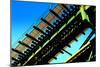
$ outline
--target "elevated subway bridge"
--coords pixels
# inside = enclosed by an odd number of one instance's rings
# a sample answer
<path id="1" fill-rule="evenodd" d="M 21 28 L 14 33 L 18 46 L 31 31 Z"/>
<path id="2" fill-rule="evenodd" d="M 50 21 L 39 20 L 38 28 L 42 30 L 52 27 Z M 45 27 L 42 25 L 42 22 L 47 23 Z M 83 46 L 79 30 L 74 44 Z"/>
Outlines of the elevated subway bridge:
<path id="1" fill-rule="evenodd" d="M 27 33 L 25 34 L 26 38 L 24 38 L 21 42 L 19 39 L 18 44 L 19 45 L 15 48 L 16 49 L 12 48 L 11 55 L 12 59 L 11 64 L 14 66 L 34 65 L 47 64 L 49 64 L 53 61 L 51 60 L 55 60 L 59 59 L 56 57 L 60 54 L 64 54 L 65 51 L 71 57 L 67 60 L 63 60 L 65 61 L 62 63 L 72 62 L 81 62 L 79 61 L 74 61 L 77 60 L 82 56 L 82 57 L 84 56 L 83 53 L 89 51 L 90 49 L 90 51 L 89 55 L 92 51 L 92 54 L 95 55 L 95 47 L 93 50 L 92 48 L 96 46 L 95 43 L 95 36 L 92 40 L 91 38 L 95 32 L 95 22 L 96 24 L 95 17 L 95 10 L 96 10 L 95 6 L 87 6 L 73 5 L 59 4 L 53 9 L 49 9 L 49 14 L 44 18 L 41 17 L 41 21 L 39 25 L 37 26 L 33 26 L 33 30 L 29 33 Z M 65 50 L 65 48 L 69 48 L 73 49 L 71 43 L 74 41 L 78 42 L 77 38 L 82 34 L 86 35 L 85 32 L 89 27 L 92 31 L 81 46 L 79 50 L 73 54 L 68 51 Z M 91 56 L 87 55 L 86 54 L 87 58 L 83 61 L 87 61 L 91 60 Z M 93 58 L 95 61 L 95 56 L 93 56 L 92 60 Z M 88 49 L 87 50 L 84 48 L 88 47 Z M 83 60 L 83 58 L 80 59 Z"/>

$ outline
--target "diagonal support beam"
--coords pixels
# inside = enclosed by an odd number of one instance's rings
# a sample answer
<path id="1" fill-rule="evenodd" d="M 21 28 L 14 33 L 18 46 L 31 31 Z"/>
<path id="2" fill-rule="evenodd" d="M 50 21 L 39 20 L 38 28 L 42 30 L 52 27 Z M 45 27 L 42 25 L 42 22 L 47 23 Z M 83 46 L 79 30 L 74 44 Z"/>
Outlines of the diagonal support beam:
<path id="1" fill-rule="evenodd" d="M 70 55 L 71 56 L 73 55 L 69 52 L 63 49 L 61 49 Z"/>
<path id="2" fill-rule="evenodd" d="M 85 41 L 80 48 L 82 48 L 90 39 L 93 35 L 94 33 L 94 31 L 92 31 Z"/>
<path id="3" fill-rule="evenodd" d="M 53 28 L 55 27 L 46 20 L 42 18 L 41 19 L 42 21 L 47 24 Z"/>
<path id="4" fill-rule="evenodd" d="M 31 49 L 33 49 L 31 47 L 23 42 L 19 41 L 18 43 L 20 43 L 20 44 L 25 46 Z"/>
<path id="5" fill-rule="evenodd" d="M 39 42 L 37 39 L 32 36 L 28 34 L 26 34 L 26 36 L 36 41 L 37 42 Z"/>
<path id="6" fill-rule="evenodd" d="M 47 34 L 37 27 L 36 26 L 32 26 L 35 27 L 33 28 L 44 34 L 44 35 L 48 35 Z"/>
<path id="7" fill-rule="evenodd" d="M 52 13 L 61 20 L 63 19 L 56 13 L 52 10 L 50 9 L 49 11 Z"/>
<path id="8" fill-rule="evenodd" d="M 16 52 L 20 54 L 25 55 L 25 54 L 17 50 L 12 48 L 12 51 Z"/>

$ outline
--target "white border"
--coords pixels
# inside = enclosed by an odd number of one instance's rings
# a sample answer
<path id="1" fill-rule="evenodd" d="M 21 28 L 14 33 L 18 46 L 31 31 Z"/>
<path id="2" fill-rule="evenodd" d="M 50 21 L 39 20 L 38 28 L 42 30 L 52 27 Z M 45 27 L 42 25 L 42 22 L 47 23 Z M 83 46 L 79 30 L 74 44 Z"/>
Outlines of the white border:
<path id="1" fill-rule="evenodd" d="M 96 0 L 15 0 L 18 1 L 24 1 L 35 2 L 33 1 L 40 2 L 44 2 L 55 3 L 59 3 L 72 4 L 77 4 L 90 5 L 96 5 Z"/>
<path id="2" fill-rule="evenodd" d="M 0 67 L 9 67 L 10 63 L 10 0 L 0 0 Z"/>

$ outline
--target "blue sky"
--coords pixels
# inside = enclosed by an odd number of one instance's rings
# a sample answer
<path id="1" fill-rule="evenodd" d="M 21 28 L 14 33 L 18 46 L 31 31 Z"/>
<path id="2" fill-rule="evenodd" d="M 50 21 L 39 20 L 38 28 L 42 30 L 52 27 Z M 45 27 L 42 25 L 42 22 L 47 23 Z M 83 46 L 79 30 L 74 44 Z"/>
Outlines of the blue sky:
<path id="1" fill-rule="evenodd" d="M 13 0 L 12 1 L 12 7 L 10 8 L 12 8 L 11 12 L 12 10 L 11 16 L 12 14 L 12 20 L 11 18 L 12 24 L 12 47 L 14 48 L 18 45 L 15 44 L 17 41 L 18 40 L 22 37 L 22 35 L 26 32 L 29 27 L 30 29 L 30 26 L 35 25 L 36 25 L 40 22 L 36 22 L 40 20 L 38 19 L 46 12 L 48 12 L 48 9 L 52 8 L 51 6 L 52 4 L 52 6 L 56 4 L 43 3 L 39 3 L 33 2 L 35 3 L 31 2 L 21 2 Z"/>

